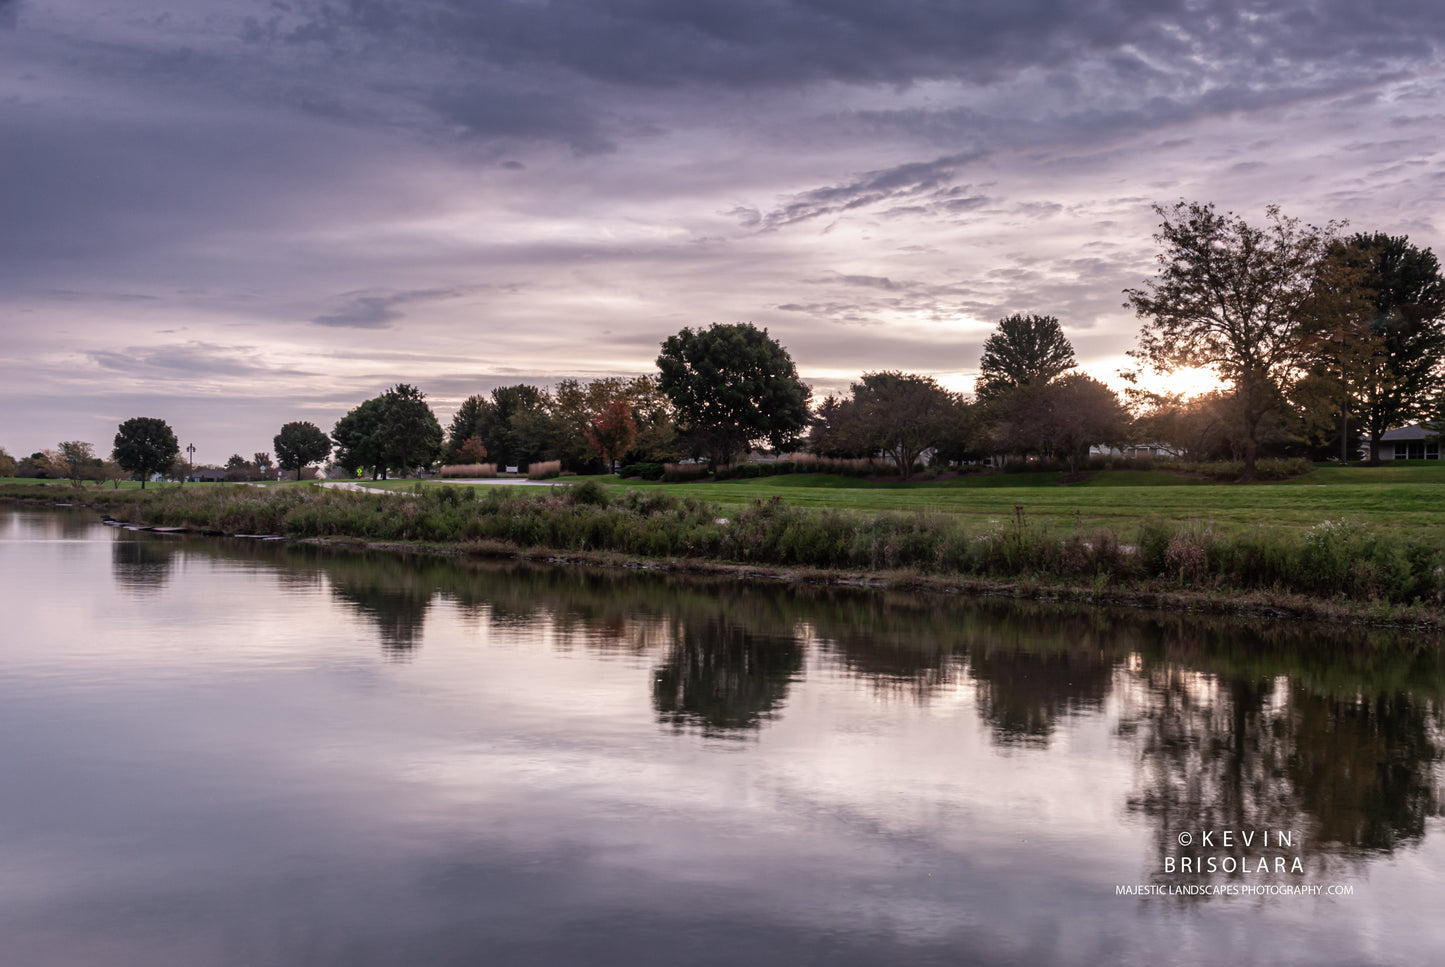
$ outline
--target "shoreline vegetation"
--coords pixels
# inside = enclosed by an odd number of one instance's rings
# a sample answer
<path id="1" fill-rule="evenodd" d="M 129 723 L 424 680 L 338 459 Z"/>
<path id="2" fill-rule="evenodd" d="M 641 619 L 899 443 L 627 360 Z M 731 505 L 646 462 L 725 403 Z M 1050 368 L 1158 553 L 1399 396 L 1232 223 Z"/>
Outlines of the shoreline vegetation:
<path id="1" fill-rule="evenodd" d="M 1105 526 L 1066 527 L 1031 516 L 1025 503 L 1015 504 L 1012 516 L 987 522 L 931 509 L 868 511 L 799 506 L 774 495 L 744 504 L 720 503 L 661 488 L 623 489 L 585 481 L 551 488 L 416 486 L 410 497 L 305 486 L 259 487 L 193 485 L 146 490 L 87 490 L 31 485 L 0 486 L 0 501 L 83 507 L 136 524 L 185 529 L 218 536 L 269 535 L 313 543 L 738 575 L 753 578 L 1171 609 L 1245 616 L 1291 617 L 1438 630 L 1445 627 L 1445 551 L 1437 542 L 1399 529 L 1337 518 L 1303 529 L 1277 526 L 1219 529 L 1199 520 L 1173 520 L 1139 514 Z"/>

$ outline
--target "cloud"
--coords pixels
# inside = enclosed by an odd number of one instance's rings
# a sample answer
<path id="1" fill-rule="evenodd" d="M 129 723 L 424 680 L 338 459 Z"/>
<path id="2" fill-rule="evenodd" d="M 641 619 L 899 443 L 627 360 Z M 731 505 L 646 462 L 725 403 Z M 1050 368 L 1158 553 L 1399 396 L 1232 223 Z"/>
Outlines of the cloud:
<path id="1" fill-rule="evenodd" d="M 153 347 L 134 347 L 122 350 L 93 350 L 83 354 L 104 369 L 147 380 L 159 379 L 192 381 L 213 378 L 234 378 L 261 375 L 287 377 L 316 375 L 301 370 L 274 366 L 263 360 L 261 349 L 251 346 L 226 346 L 193 341 L 188 343 Z"/>
<path id="2" fill-rule="evenodd" d="M 953 185 L 952 180 L 967 164 L 984 156 L 986 152 L 978 151 L 943 157 L 927 162 L 916 162 L 868 172 L 847 183 L 808 190 L 795 195 L 759 220 L 765 228 L 777 228 L 807 220 L 868 207 L 905 202 L 924 212 L 958 212 L 982 204 L 982 196 L 968 195 L 968 189 Z M 743 218 L 745 225 L 752 220 L 745 212 Z"/>
<path id="3" fill-rule="evenodd" d="M 617 144 L 604 134 L 601 119 L 572 97 L 532 91 L 471 87 L 446 89 L 428 94 L 426 103 L 455 131 L 467 137 L 485 140 L 505 139 L 564 142 L 580 155 L 614 151 Z M 518 169 L 519 161 L 504 162 L 503 167 Z"/>
<path id="4" fill-rule="evenodd" d="M 474 286 L 415 290 L 385 294 L 351 293 L 341 296 L 348 301 L 338 311 L 313 318 L 312 323 L 318 326 L 363 329 L 388 329 L 405 316 L 398 307 L 423 302 L 463 297 L 479 288 Z"/>

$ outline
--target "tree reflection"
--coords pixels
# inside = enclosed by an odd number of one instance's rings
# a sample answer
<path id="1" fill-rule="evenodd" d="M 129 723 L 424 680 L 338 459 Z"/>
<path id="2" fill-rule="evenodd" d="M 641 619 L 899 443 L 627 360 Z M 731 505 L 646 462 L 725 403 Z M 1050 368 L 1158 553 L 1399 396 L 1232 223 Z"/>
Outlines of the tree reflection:
<path id="1" fill-rule="evenodd" d="M 1128 808 L 1152 819 L 1158 859 L 1153 874 L 1168 882 L 1197 883 L 1211 875 L 1182 871 L 1182 858 L 1231 853 L 1179 844 L 1179 833 L 1209 830 L 1285 830 L 1294 834 L 1292 847 L 1248 854 L 1301 856 L 1305 875 L 1286 877 L 1293 882 L 1315 882 L 1331 868 L 1419 843 L 1431 818 L 1442 815 L 1440 661 L 1399 646 L 1383 653 L 1342 642 L 1331 650 L 1317 640 L 1303 653 L 1268 635 L 1237 633 L 1248 644 L 1212 652 L 1208 638 L 1174 626 L 1141 669 L 1119 731 L 1133 740 L 1138 758 L 1138 784 Z M 1219 870 L 1214 876 L 1270 883 L 1271 877 Z M 1171 659 L 1170 652 L 1191 654 L 1188 664 Z M 1352 656 L 1362 656 L 1351 676 Z M 1414 678 L 1416 688 L 1397 687 Z"/>
<path id="2" fill-rule="evenodd" d="M 1442 755 L 1437 709 L 1404 694 L 1345 700 L 1316 696 L 1300 696 L 1289 704 L 1289 724 L 1296 737 L 1286 772 L 1303 806 L 1315 819 L 1314 838 L 1321 846 L 1388 853 L 1424 836 L 1427 818 L 1442 815 L 1442 793 L 1436 766 Z"/>
<path id="3" fill-rule="evenodd" d="M 802 668 L 802 647 L 793 636 L 757 634 L 718 615 L 706 621 L 679 623 L 663 664 L 654 673 L 653 701 L 660 720 L 680 730 L 689 726 L 700 727 L 705 734 L 720 735 L 739 730 L 756 729 L 781 706 L 790 684 Z"/>
<path id="4" fill-rule="evenodd" d="M 1081 649 L 1031 651 L 1020 647 L 1013 650 L 978 648 L 970 651 L 969 670 L 977 684 L 980 713 L 990 725 L 998 742 L 1008 745 L 1045 745 L 1053 734 L 1061 717 L 1081 711 L 1099 711 L 1108 693 L 1117 662 L 1103 657 L 1097 650 Z"/>
<path id="5" fill-rule="evenodd" d="M 150 537 L 126 532 L 112 542 L 112 573 L 117 586 L 128 592 L 140 596 L 154 596 L 169 583 L 180 542 L 174 539 Z"/>
<path id="6" fill-rule="evenodd" d="M 436 582 L 422 562 L 394 555 L 357 554 L 348 559 L 333 561 L 328 569 L 333 594 L 376 627 L 384 653 L 392 657 L 404 657 L 411 653 L 420 641 L 426 618 L 436 591 Z"/>
<path id="7" fill-rule="evenodd" d="M 1042 756 L 1073 715 L 1118 715 L 1117 736 L 1136 761 L 1135 780 L 1119 806 L 1149 824 L 1155 843 L 1147 874 L 1197 885 L 1200 874 L 1163 874 L 1165 862 L 1201 853 L 1178 844 L 1178 833 L 1225 829 L 1291 831 L 1311 882 L 1330 865 L 1355 863 L 1419 843 L 1442 808 L 1441 774 L 1445 654 L 1430 638 L 1355 629 L 1325 630 L 1298 622 L 1273 623 L 819 587 L 789 588 L 596 568 L 554 568 L 509 561 L 456 561 L 296 546 L 188 542 L 185 552 L 237 556 L 291 572 L 306 587 L 323 577 L 334 596 L 375 627 L 387 654 L 404 655 L 419 644 L 433 603 L 450 601 L 462 617 L 527 634 L 544 621 L 551 646 L 652 663 L 651 702 L 658 721 L 679 731 L 737 737 L 755 734 L 780 711 L 811 647 L 816 663 L 864 682 L 888 698 L 924 704 L 943 691 L 974 696 L 981 725 L 997 744 Z M 116 583 L 139 593 L 152 593 L 167 582 L 179 546 L 169 541 L 140 535 L 114 543 Z"/>

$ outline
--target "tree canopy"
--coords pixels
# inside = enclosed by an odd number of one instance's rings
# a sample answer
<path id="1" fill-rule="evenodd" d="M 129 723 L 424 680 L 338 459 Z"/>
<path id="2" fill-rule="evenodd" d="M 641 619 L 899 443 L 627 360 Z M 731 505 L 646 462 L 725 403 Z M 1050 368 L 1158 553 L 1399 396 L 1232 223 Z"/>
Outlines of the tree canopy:
<path id="1" fill-rule="evenodd" d="M 120 424 L 113 445 L 113 458 L 125 471 L 139 478 L 144 489 L 147 477 L 170 470 L 180 451 L 176 436 L 167 423 L 160 418 L 134 417 Z"/>
<path id="2" fill-rule="evenodd" d="M 1078 474 L 1081 460 L 1093 444 L 1123 444 L 1131 426 L 1129 414 L 1112 389 L 1083 373 L 1068 373 L 1047 384 L 1026 384 L 999 398 L 993 405 L 993 433 L 996 444 L 1004 451 L 1062 457 L 1069 461 L 1071 474 Z"/>
<path id="3" fill-rule="evenodd" d="M 705 330 L 686 328 L 664 341 L 657 362 L 660 371 L 659 388 L 673 402 L 680 431 L 695 454 L 705 454 L 715 466 L 723 464 L 758 440 L 780 449 L 792 445 L 809 423 L 809 388 L 799 379 L 792 358 L 778 342 L 752 324 L 714 324 Z"/>
<path id="4" fill-rule="evenodd" d="M 977 398 L 986 403 L 1015 388 L 1022 386 L 1047 383 L 1077 365 L 1073 348 L 1065 336 L 1057 318 L 1049 316 L 1015 314 L 1002 319 L 984 344 L 975 390 Z"/>
<path id="5" fill-rule="evenodd" d="M 905 480 L 911 475 L 913 465 L 925 453 L 957 438 L 965 419 L 960 400 L 931 377 L 894 371 L 864 373 L 860 382 L 851 385 L 851 397 L 840 401 L 831 397 L 825 400 L 815 420 L 815 443 L 833 455 L 869 455 L 880 452 L 889 455 Z"/>
<path id="6" fill-rule="evenodd" d="M 1154 206 L 1162 222 L 1154 237 L 1160 246 L 1157 275 L 1141 288 L 1125 290 L 1126 304 L 1144 319 L 1133 356 L 1160 373 L 1182 367 L 1213 367 L 1231 386 L 1238 400 L 1243 432 L 1245 477 L 1254 475 L 1261 423 L 1266 414 L 1281 406 L 1285 386 L 1308 351 L 1310 320 L 1330 315 L 1320 307 L 1316 279 L 1319 266 L 1339 227 L 1335 222 L 1320 228 L 1283 215 L 1277 205 L 1266 208 L 1266 226 L 1256 228 L 1232 213 L 1218 214 L 1212 204 L 1182 201 L 1170 207 Z"/>
<path id="7" fill-rule="evenodd" d="M 1386 429 L 1427 418 L 1445 385 L 1445 282 L 1436 255 L 1409 243 L 1407 236 L 1357 234 L 1338 247 L 1338 255 L 1359 268 L 1359 284 L 1371 310 L 1352 356 L 1364 363 L 1356 380 L 1357 407 L 1370 440 L 1370 461 L 1379 462 L 1379 439 Z"/>
<path id="8" fill-rule="evenodd" d="M 384 478 L 390 473 L 403 473 L 433 464 L 441 452 L 442 431 L 422 392 L 410 384 L 398 384 L 380 396 L 367 400 L 344 416 L 333 429 L 332 438 L 337 447 L 336 462 L 349 471 L 368 469 L 374 478 Z"/>
<path id="9" fill-rule="evenodd" d="M 331 453 L 332 443 L 325 433 L 312 423 L 303 421 L 286 423 L 273 439 L 273 446 L 281 467 L 294 470 L 299 481 L 305 467 L 323 460 Z M 244 465 L 245 461 L 238 454 L 234 458 L 238 466 Z"/>

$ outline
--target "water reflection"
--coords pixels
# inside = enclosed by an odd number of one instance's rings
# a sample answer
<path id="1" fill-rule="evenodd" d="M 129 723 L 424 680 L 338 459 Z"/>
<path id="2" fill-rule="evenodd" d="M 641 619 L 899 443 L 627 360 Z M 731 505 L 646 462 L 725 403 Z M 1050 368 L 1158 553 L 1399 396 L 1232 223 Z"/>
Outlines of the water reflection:
<path id="1" fill-rule="evenodd" d="M 1198 846 L 1180 846 L 1180 832 L 1270 830 L 1293 834 L 1289 848 L 1255 853 L 1303 857 L 1308 876 L 1416 846 L 1445 811 L 1441 774 L 1445 743 L 1445 663 L 1438 639 L 1370 629 L 1327 629 L 1296 623 L 1251 623 L 1187 616 L 821 588 L 788 588 L 590 568 L 564 568 L 340 551 L 311 547 L 137 538 L 114 544 L 115 581 L 132 591 L 151 593 L 166 584 L 178 554 L 221 556 L 276 570 L 289 586 L 326 585 L 334 597 L 371 624 L 385 656 L 409 655 L 425 647 L 427 618 L 445 602 L 466 623 L 527 631 L 545 624 L 553 647 L 642 661 L 654 718 L 669 731 L 716 737 L 754 736 L 787 713 L 789 693 L 801 682 L 810 652 L 822 667 L 866 683 L 881 696 L 926 707 L 939 694 L 966 691 L 992 744 L 1020 756 L 1020 768 L 1057 751 L 1055 740 L 1078 720 L 1104 720 L 1134 768 L 1132 787 L 1121 792 L 1115 809 L 1149 828 L 1153 853 L 1143 875 L 1174 884 L 1241 877 L 1239 872 L 1181 872 L 1183 859 L 1202 855 Z"/>
<path id="2" fill-rule="evenodd" d="M 1337 696 L 1314 693 L 1290 677 L 1222 677 L 1163 663 L 1145 670 L 1135 711 L 1121 722 L 1121 732 L 1134 738 L 1140 779 L 1128 806 L 1154 821 L 1159 874 L 1169 882 L 1199 882 L 1198 858 L 1230 853 L 1179 843 L 1182 832 L 1258 830 L 1288 831 L 1290 848 L 1247 852 L 1269 857 L 1269 869 L 1276 869 L 1272 856 L 1301 857 L 1304 874 L 1317 875 L 1376 853 L 1385 854 L 1419 843 L 1431 818 L 1442 816 L 1441 757 L 1441 707 L 1435 698 L 1401 692 Z M 1226 880 L 1248 876 L 1245 869 L 1206 871 Z"/>
<path id="3" fill-rule="evenodd" d="M 111 544 L 112 573 L 117 586 L 132 594 L 143 596 L 157 595 L 169 582 L 180 550 L 180 542 L 174 539 L 131 532 L 121 532 Z"/>
<path id="4" fill-rule="evenodd" d="M 332 593 L 359 616 L 374 625 L 384 653 L 390 658 L 405 658 L 420 643 L 424 626 L 433 597 L 437 592 L 436 583 L 421 563 L 394 555 L 367 554 L 333 560 L 327 569 Z"/>
<path id="5" fill-rule="evenodd" d="M 773 716 L 786 697 L 789 685 L 803 666 L 803 649 L 791 635 L 767 635 L 754 633 L 738 623 L 719 617 L 701 622 L 679 623 L 664 661 L 655 672 L 653 699 L 660 721 L 679 729 L 696 725 L 709 735 L 754 728 Z"/>

